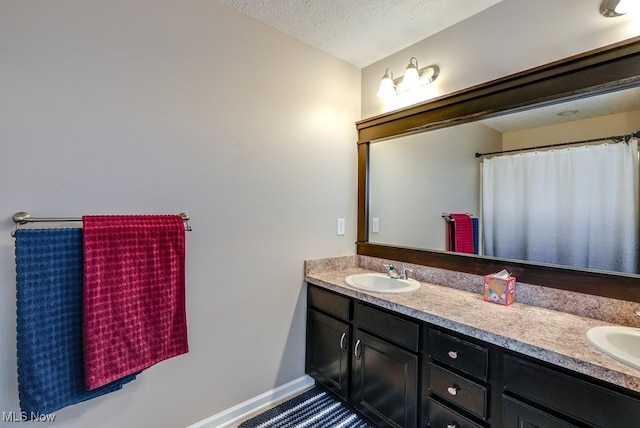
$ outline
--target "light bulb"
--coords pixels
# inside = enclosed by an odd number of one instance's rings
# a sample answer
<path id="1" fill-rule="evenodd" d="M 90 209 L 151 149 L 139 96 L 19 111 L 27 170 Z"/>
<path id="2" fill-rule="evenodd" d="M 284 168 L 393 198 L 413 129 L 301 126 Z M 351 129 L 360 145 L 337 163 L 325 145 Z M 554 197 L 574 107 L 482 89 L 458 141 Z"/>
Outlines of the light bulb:
<path id="1" fill-rule="evenodd" d="M 417 63 L 417 59 L 414 57 L 412 57 L 405 71 L 402 84 L 404 90 L 410 90 L 419 86 L 420 86 L 420 76 L 418 72 Z"/>
<path id="2" fill-rule="evenodd" d="M 628 14 L 638 12 L 640 8 L 638 0 L 620 0 L 615 8 L 615 12 L 619 14 Z"/>
<path id="3" fill-rule="evenodd" d="M 619 14 L 627 14 L 629 11 L 629 1 L 621 0 L 618 3 L 615 8 L 615 12 Z"/>
<path id="4" fill-rule="evenodd" d="M 387 69 L 384 76 L 380 82 L 378 91 L 376 96 L 383 98 L 387 98 L 396 95 L 396 90 L 395 85 L 393 81 L 391 70 Z"/>

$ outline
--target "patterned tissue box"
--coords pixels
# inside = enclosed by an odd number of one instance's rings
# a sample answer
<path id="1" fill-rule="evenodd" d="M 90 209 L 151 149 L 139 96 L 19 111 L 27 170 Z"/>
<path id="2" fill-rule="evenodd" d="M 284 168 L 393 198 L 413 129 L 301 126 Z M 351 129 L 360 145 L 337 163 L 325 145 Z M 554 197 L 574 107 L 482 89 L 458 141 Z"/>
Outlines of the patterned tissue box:
<path id="1" fill-rule="evenodd" d="M 505 271 L 484 276 L 484 300 L 490 302 L 505 305 L 511 305 L 515 300 L 515 286 L 516 278 L 510 275 Z"/>

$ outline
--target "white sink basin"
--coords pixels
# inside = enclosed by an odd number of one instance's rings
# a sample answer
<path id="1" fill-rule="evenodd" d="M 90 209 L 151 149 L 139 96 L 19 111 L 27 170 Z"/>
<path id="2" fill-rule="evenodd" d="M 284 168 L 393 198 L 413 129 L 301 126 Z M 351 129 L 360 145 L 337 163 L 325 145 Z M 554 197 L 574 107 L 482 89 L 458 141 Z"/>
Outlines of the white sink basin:
<path id="1" fill-rule="evenodd" d="M 633 367 L 640 369 L 640 329 L 636 328 L 619 326 L 601 326 L 592 328 L 587 333 L 587 337 L 590 343 L 599 350 L 615 359 Z"/>
<path id="2" fill-rule="evenodd" d="M 354 288 L 366 291 L 381 293 L 405 293 L 414 291 L 420 288 L 420 283 L 413 279 L 395 279 L 381 273 L 363 273 L 361 274 L 355 274 L 347 276 L 345 280 L 348 285 Z"/>

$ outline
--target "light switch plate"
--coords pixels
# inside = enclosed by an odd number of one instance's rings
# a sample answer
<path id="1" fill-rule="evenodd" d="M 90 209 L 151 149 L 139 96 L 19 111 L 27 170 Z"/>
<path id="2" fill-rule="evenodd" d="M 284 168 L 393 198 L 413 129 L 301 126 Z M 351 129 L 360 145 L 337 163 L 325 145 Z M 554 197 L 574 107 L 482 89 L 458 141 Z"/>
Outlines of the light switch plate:
<path id="1" fill-rule="evenodd" d="M 345 235 L 345 219 L 343 218 L 338 218 L 337 221 L 337 235 L 340 236 Z"/>

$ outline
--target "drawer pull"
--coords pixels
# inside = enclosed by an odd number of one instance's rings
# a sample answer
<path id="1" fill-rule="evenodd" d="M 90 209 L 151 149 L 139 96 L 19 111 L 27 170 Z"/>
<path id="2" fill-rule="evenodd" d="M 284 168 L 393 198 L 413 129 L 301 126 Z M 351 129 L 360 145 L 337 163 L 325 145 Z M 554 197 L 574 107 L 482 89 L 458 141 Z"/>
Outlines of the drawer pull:
<path id="1" fill-rule="evenodd" d="M 452 359 L 457 359 L 458 355 L 457 351 L 448 351 L 448 356 Z"/>
<path id="2" fill-rule="evenodd" d="M 448 424 L 446 428 L 460 428 L 460 425 L 455 421 L 450 424 Z"/>
<path id="3" fill-rule="evenodd" d="M 461 389 L 456 385 L 454 385 L 452 386 L 447 388 L 448 393 L 453 396 L 456 396 L 458 391 Z"/>
<path id="4" fill-rule="evenodd" d="M 340 348 L 344 353 L 347 349 L 345 346 L 344 339 L 345 341 L 346 336 L 346 332 L 343 332 L 340 339 Z"/>
<path id="5" fill-rule="evenodd" d="M 361 342 L 360 340 L 357 340 L 354 347 L 354 355 L 357 360 L 360 360 L 361 356 L 360 348 Z"/>

